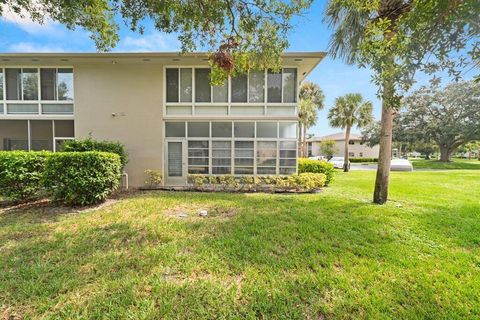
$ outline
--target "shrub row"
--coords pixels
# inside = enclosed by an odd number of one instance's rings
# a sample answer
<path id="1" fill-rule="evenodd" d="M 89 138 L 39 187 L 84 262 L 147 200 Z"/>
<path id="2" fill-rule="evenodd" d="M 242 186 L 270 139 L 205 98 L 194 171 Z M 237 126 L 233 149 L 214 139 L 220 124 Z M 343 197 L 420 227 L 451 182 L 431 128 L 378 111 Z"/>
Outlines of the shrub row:
<path id="1" fill-rule="evenodd" d="M 14 151 L 0 151 L 0 195 L 14 201 L 30 199 L 40 194 L 43 188 L 42 179 L 46 160 L 51 153 L 49 152 L 36 152 Z"/>
<path id="2" fill-rule="evenodd" d="M 298 160 L 298 173 L 323 173 L 326 177 L 325 185 L 327 186 L 333 181 L 335 172 L 334 168 L 332 163 L 327 162 L 325 161 L 302 158 Z"/>
<path id="3" fill-rule="evenodd" d="M 63 146 L 62 151 L 67 152 L 76 152 L 97 151 L 113 153 L 117 154 L 120 158 L 122 168 L 127 164 L 128 160 L 128 154 L 125 148 L 122 144 L 118 142 L 106 141 L 98 141 L 91 138 L 84 139 L 67 140 Z"/>
<path id="4" fill-rule="evenodd" d="M 93 151 L 89 152 L 61 152 L 57 153 L 43 152 L 26 152 L 22 151 L 14 152 L 0 152 L 0 195 L 14 201 L 26 200 L 39 196 L 48 196 L 55 200 L 70 205 L 84 205 L 93 204 L 105 200 L 107 196 L 119 186 L 122 166 L 120 158 L 117 154 Z"/>
<path id="5" fill-rule="evenodd" d="M 349 158 L 349 161 L 352 163 L 374 163 L 378 162 L 378 158 L 358 158 L 353 157 L 355 158 Z"/>
<path id="6" fill-rule="evenodd" d="M 232 175 L 212 176 L 197 174 L 192 174 L 188 176 L 188 181 L 194 189 L 201 190 L 243 191 L 253 191 L 260 190 L 269 191 L 290 190 L 306 192 L 316 190 L 326 185 L 326 175 L 322 173 L 304 173 L 287 176 L 252 176 L 236 177 Z"/>

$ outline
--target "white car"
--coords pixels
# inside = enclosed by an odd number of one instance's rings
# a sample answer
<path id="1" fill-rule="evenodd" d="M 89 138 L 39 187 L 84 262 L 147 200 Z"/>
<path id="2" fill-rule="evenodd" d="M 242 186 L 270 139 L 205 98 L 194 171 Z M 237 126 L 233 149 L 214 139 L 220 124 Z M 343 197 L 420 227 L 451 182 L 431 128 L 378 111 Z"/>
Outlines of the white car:
<path id="1" fill-rule="evenodd" d="M 413 171 L 413 166 L 411 162 L 409 160 L 405 159 L 400 159 L 396 158 L 391 160 L 391 165 L 390 170 L 393 171 Z"/>
<path id="2" fill-rule="evenodd" d="M 314 160 L 327 161 L 326 157 L 322 156 L 312 156 L 307 159 Z"/>
<path id="3" fill-rule="evenodd" d="M 338 168 L 343 169 L 345 160 L 344 161 L 344 157 L 332 157 L 328 162 L 332 163 L 334 167 L 334 168 Z M 349 169 L 350 167 L 350 162 L 348 165 Z"/>

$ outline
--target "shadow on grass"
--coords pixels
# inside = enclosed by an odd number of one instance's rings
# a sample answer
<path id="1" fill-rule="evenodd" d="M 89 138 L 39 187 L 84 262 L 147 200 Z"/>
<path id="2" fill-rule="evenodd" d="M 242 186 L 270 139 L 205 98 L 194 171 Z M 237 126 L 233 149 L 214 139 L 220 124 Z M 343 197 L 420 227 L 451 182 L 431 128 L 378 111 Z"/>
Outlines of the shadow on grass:
<path id="1" fill-rule="evenodd" d="M 86 216 L 72 217 L 58 225 L 56 217 L 37 224 L 42 208 L 32 208 L 18 215 L 10 213 L 0 219 L 2 245 L 0 245 L 0 300 L 18 310 L 25 308 L 25 316 L 40 317 L 48 313 L 53 317 L 74 318 L 79 317 L 94 318 L 107 314 L 113 318 L 138 317 L 169 318 L 255 317 L 268 316 L 290 318 L 375 315 L 376 308 L 383 308 L 386 315 L 401 316 L 402 312 L 391 306 L 397 304 L 410 306 L 419 317 L 440 309 L 431 292 L 401 292 L 397 298 L 394 293 L 406 283 L 388 282 L 393 273 L 404 273 L 406 281 L 416 282 L 416 269 L 408 270 L 410 261 L 421 262 L 418 257 L 435 249 L 412 238 L 413 227 L 402 219 L 403 210 L 389 206 L 381 207 L 357 200 L 321 195 L 284 195 L 147 192 L 128 196 L 109 210 L 123 212 L 108 219 L 103 211 L 90 213 Z M 238 208 L 238 214 L 223 220 L 213 217 L 182 220 L 176 217 L 167 217 L 161 212 L 179 206 L 189 206 L 196 209 L 212 205 Z M 96 213 L 104 215 L 96 222 Z"/>

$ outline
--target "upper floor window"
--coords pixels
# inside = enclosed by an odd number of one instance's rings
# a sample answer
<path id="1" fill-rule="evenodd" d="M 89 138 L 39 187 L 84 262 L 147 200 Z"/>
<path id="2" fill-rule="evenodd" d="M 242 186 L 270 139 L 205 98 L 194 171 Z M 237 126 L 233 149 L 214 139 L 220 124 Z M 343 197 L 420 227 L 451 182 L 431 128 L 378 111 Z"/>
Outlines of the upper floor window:
<path id="1" fill-rule="evenodd" d="M 4 76 L 3 71 L 4 70 L 0 69 L 0 100 L 3 100 L 4 99 L 3 94 L 3 90 L 4 86 L 3 84 L 4 80 Z"/>
<path id="2" fill-rule="evenodd" d="M 270 71 L 259 71 L 253 70 L 246 74 L 239 74 L 230 78 L 221 86 L 210 86 L 210 68 L 166 68 L 166 103 L 189 103 L 194 101 L 196 103 L 267 103 L 295 103 L 297 100 L 297 68 L 285 68 L 277 73 Z"/>
<path id="3" fill-rule="evenodd" d="M 0 100 L 4 99 L 17 101 L 51 100 L 73 100 L 73 69 L 69 68 L 43 68 L 39 69 L 35 68 L 6 68 L 4 73 L 0 68 Z M 3 86 L 5 86 L 6 97 L 3 97 Z"/>
<path id="4" fill-rule="evenodd" d="M 38 100 L 38 69 L 28 68 L 5 68 L 6 96 L 7 100 Z"/>
<path id="5" fill-rule="evenodd" d="M 74 106 L 73 101 L 74 97 L 73 68 L 37 68 L 27 67 L 25 68 L 0 68 L 0 114 L 31 114 L 44 115 L 48 114 L 63 115 L 72 115 L 74 112 Z"/>
<path id="6" fill-rule="evenodd" d="M 40 71 L 41 93 L 41 100 L 73 100 L 73 70 L 68 68 L 41 68 Z"/>

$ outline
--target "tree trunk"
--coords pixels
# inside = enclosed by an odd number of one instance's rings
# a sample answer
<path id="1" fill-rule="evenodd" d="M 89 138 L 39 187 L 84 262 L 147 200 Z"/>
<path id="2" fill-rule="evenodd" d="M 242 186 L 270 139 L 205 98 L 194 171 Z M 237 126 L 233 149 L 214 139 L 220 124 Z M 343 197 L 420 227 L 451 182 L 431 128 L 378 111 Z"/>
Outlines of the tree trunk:
<path id="1" fill-rule="evenodd" d="M 440 146 L 440 161 L 443 162 L 450 162 L 451 160 L 451 156 L 453 152 L 453 148 L 452 148 L 449 146 L 442 146 L 444 145 Z"/>
<path id="2" fill-rule="evenodd" d="M 351 127 L 347 126 L 345 136 L 345 141 L 344 160 L 344 172 L 349 172 L 349 145 L 350 133 Z"/>
<path id="3" fill-rule="evenodd" d="M 302 158 L 303 156 L 303 139 L 302 134 L 303 130 L 303 123 L 301 122 L 299 122 L 300 126 L 300 129 L 298 131 L 298 136 L 299 134 L 298 141 L 298 145 L 299 157 Z"/>
<path id="4" fill-rule="evenodd" d="M 377 204 L 384 204 L 387 200 L 388 196 L 389 180 L 392 150 L 392 132 L 394 109 L 388 106 L 384 99 L 382 102 L 381 129 L 380 136 L 378 164 L 376 177 L 373 202 Z"/>
<path id="5" fill-rule="evenodd" d="M 308 157 L 307 139 L 307 127 L 304 123 L 303 130 L 303 154 L 305 158 Z"/>

